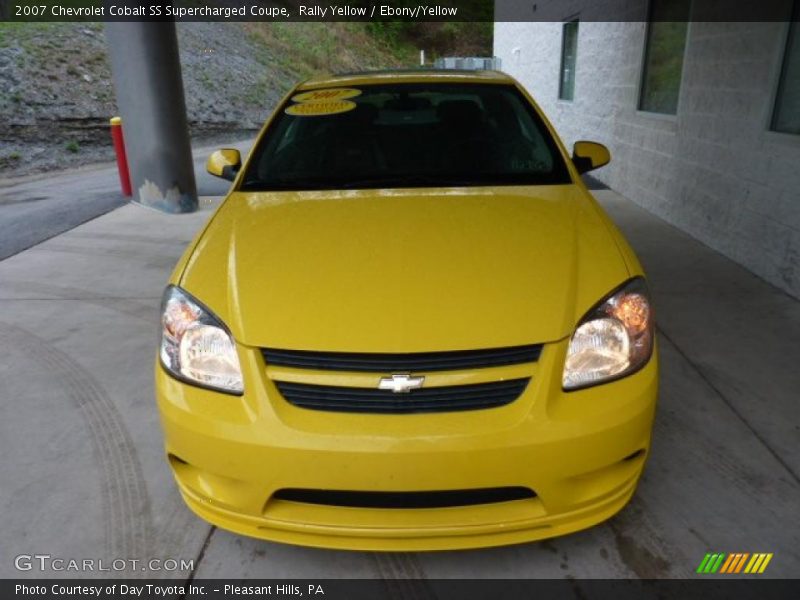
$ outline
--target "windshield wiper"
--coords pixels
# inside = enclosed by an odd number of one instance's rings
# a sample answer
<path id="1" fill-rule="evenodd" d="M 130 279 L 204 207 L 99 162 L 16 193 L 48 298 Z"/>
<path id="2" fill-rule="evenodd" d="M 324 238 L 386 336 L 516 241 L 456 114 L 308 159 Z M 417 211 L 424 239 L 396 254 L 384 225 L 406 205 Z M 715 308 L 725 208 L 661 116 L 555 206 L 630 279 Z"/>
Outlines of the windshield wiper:
<path id="1" fill-rule="evenodd" d="M 286 191 L 299 190 L 303 189 L 300 182 L 290 182 L 292 181 L 283 182 L 256 180 L 244 181 L 240 187 L 240 191 Z"/>
<path id="2" fill-rule="evenodd" d="M 386 188 L 425 187 L 457 187 L 482 185 L 479 181 L 473 180 L 451 178 L 435 176 L 403 175 L 405 176 L 381 177 L 375 177 L 343 182 L 337 186 L 343 189 L 356 189 L 363 188 L 367 189 Z"/>

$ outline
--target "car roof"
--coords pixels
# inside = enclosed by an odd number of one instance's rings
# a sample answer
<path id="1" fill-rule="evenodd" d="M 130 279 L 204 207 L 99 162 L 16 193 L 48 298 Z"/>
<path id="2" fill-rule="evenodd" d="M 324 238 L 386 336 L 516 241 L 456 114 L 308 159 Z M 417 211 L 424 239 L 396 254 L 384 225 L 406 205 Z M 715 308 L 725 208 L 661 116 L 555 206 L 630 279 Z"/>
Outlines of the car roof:
<path id="1" fill-rule="evenodd" d="M 468 83 L 485 83 L 508 84 L 514 83 L 514 79 L 502 72 L 491 70 L 430 69 L 420 68 L 416 69 L 400 69 L 367 71 L 343 73 L 316 77 L 299 84 L 298 89 L 305 90 L 336 86 L 355 85 L 365 85 L 387 83 L 414 83 L 437 82 Z"/>

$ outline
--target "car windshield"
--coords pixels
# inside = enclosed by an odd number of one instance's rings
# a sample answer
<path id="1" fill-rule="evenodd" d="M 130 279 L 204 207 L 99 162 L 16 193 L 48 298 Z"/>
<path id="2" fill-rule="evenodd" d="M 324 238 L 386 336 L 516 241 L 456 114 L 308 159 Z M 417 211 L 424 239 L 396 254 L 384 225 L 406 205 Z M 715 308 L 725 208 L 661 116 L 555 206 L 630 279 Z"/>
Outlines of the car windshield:
<path id="1" fill-rule="evenodd" d="M 533 185 L 570 183 L 570 177 L 554 140 L 533 108 L 515 86 L 506 84 L 403 83 L 320 89 L 296 94 L 281 107 L 255 151 L 239 189 L 254 191 L 474 186 L 487 185 Z"/>

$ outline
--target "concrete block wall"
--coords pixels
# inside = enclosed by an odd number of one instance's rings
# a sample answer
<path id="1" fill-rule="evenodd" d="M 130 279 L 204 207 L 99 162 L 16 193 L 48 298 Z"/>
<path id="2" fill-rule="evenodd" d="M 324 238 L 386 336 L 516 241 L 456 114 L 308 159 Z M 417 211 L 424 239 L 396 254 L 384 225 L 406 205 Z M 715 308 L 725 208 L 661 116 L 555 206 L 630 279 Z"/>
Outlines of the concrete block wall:
<path id="1" fill-rule="evenodd" d="M 575 94 L 573 102 L 558 100 L 562 22 L 498 22 L 495 26 L 494 54 L 502 59 L 503 70 L 515 77 L 533 94 L 569 148 L 579 138 L 604 142 L 612 152 L 612 164 L 596 172 L 597 179 L 794 296 L 800 298 L 800 136 L 768 131 L 782 61 L 788 23 L 689 23 L 677 116 L 661 115 L 637 110 L 647 26 L 642 22 L 583 22 L 579 24 Z M 580 17 L 580 11 L 571 11 L 565 18 Z"/>

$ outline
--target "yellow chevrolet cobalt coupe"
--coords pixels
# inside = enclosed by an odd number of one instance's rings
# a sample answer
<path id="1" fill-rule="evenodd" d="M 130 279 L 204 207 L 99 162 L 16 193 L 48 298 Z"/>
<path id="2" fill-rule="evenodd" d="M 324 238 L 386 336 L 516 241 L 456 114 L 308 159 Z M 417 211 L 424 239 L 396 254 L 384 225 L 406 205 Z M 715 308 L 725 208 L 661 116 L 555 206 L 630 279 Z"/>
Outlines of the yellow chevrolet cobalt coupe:
<path id="1" fill-rule="evenodd" d="M 528 93 L 508 75 L 489 71 L 397 71 L 342 75 L 299 84 L 277 107 L 243 164 L 236 150 L 222 149 L 209 157 L 208 171 L 233 181 L 230 193 L 178 263 L 163 297 L 161 341 L 154 375 L 168 461 L 185 502 L 198 516 L 222 528 L 254 537 L 309 546 L 369 550 L 436 550 L 503 545 L 562 535 L 597 524 L 619 511 L 633 495 L 649 451 L 658 380 L 653 309 L 642 269 L 630 247 L 582 183 L 580 174 L 609 162 L 609 152 L 599 144 L 578 141 L 571 156 Z"/>

